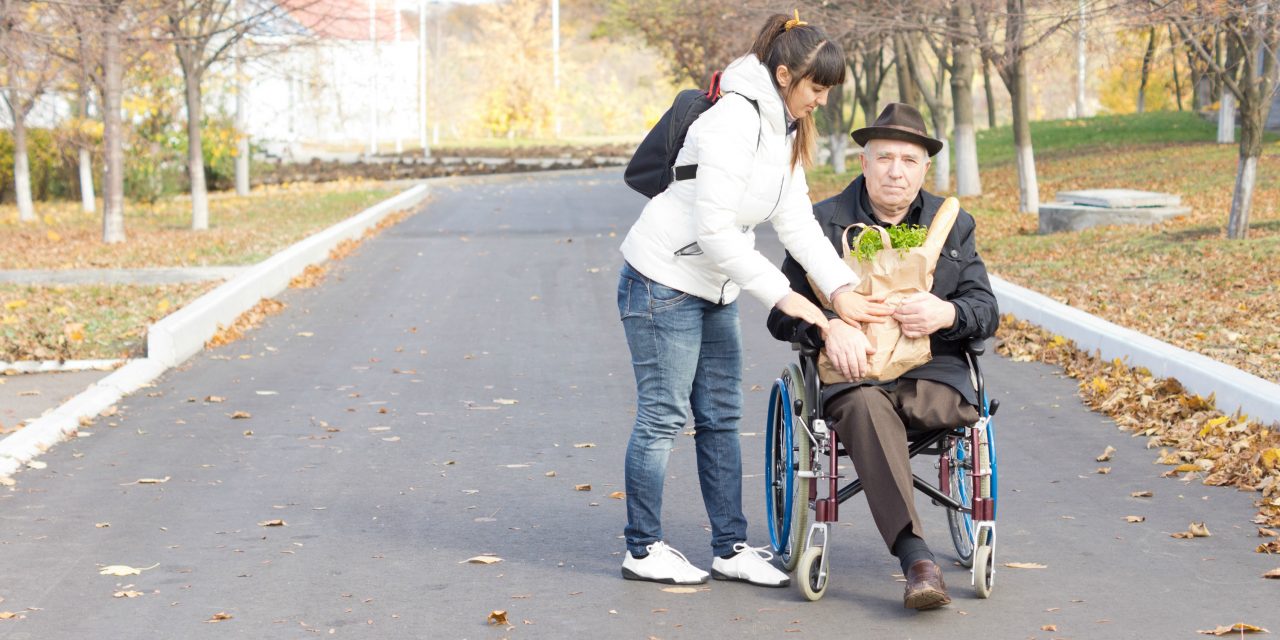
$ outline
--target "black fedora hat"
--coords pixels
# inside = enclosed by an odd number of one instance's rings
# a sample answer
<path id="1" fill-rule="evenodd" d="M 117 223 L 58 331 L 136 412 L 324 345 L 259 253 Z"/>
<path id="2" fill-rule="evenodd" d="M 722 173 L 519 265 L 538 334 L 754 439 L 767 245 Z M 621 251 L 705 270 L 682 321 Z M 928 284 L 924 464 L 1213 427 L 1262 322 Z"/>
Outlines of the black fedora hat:
<path id="1" fill-rule="evenodd" d="M 935 156 L 943 147 L 945 142 L 928 136 L 923 118 L 917 109 L 906 103 L 891 103 L 886 106 L 872 125 L 855 130 L 851 134 L 854 141 L 864 148 L 869 140 L 878 138 L 900 140 L 922 145 L 930 157 Z"/>

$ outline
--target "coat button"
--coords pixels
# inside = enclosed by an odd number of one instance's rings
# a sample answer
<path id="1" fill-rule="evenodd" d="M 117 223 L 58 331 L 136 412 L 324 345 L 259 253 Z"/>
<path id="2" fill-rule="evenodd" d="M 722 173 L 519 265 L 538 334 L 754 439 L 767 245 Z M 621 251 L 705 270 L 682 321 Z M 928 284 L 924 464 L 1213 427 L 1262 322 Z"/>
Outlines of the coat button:
<path id="1" fill-rule="evenodd" d="M 950 251 L 950 257 L 954 258 L 958 258 L 959 254 L 957 250 L 953 249 L 951 250 Z"/>

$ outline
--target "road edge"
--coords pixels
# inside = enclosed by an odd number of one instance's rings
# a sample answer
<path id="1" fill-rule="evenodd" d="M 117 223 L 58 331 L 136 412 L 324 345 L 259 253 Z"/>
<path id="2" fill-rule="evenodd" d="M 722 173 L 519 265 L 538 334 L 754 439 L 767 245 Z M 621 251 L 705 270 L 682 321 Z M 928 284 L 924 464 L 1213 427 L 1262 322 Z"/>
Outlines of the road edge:
<path id="1" fill-rule="evenodd" d="M 355 240 L 393 213 L 420 203 L 430 194 L 428 183 L 423 182 L 295 243 L 257 264 L 150 326 L 148 330 L 147 357 L 130 361 L 83 391 L 16 432 L 0 440 L 0 479 L 9 477 L 54 445 L 75 436 L 82 420 L 95 417 L 127 395 L 149 384 L 161 375 L 201 351 L 221 325 L 228 325 L 263 298 L 275 295 L 286 288 L 292 278 L 302 273 L 307 266 L 327 262 L 330 249 L 347 240 Z"/>

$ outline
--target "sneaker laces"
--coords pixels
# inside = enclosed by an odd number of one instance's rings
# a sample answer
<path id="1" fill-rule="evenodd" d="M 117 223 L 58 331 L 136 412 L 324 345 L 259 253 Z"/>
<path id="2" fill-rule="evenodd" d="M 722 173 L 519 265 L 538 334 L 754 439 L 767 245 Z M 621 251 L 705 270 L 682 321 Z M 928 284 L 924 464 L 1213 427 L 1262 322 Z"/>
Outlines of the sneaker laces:
<path id="1" fill-rule="evenodd" d="M 658 541 L 646 546 L 646 550 L 651 554 L 658 553 L 668 553 L 673 555 L 676 557 L 686 565 L 692 566 L 691 564 L 683 554 L 677 550 L 667 545 L 662 541 Z"/>
<path id="2" fill-rule="evenodd" d="M 745 543 L 735 543 L 733 549 L 735 553 L 743 553 L 749 551 L 756 557 L 763 561 L 767 562 L 774 558 L 774 554 L 770 551 L 768 551 L 769 547 L 765 546 L 759 547 L 752 547 Z"/>

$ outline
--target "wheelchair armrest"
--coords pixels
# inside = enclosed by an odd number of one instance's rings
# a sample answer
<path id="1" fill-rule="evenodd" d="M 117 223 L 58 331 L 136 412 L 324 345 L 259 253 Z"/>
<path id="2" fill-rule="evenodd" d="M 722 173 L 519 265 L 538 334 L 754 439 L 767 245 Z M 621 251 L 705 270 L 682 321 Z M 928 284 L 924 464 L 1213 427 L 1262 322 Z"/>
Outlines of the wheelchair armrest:
<path id="1" fill-rule="evenodd" d="M 793 342 L 792 347 L 793 351 L 798 351 L 804 357 L 816 357 L 819 353 L 819 349 L 797 342 Z"/>
<path id="2" fill-rule="evenodd" d="M 967 352 L 976 357 L 981 356 L 985 353 L 986 343 L 986 338 L 972 338 L 967 341 L 966 348 Z"/>

